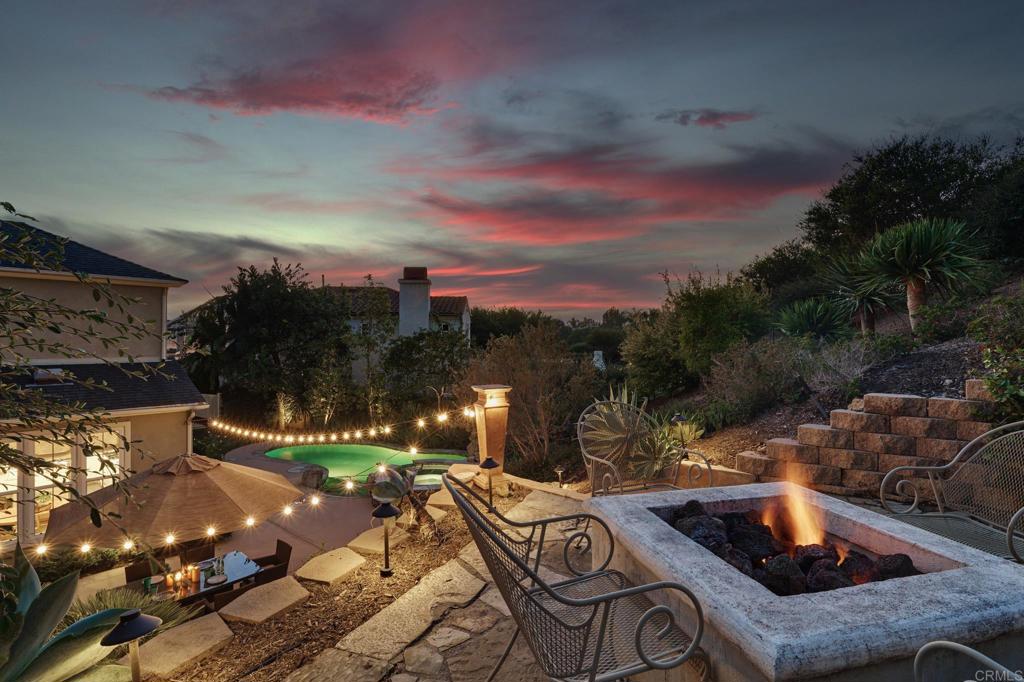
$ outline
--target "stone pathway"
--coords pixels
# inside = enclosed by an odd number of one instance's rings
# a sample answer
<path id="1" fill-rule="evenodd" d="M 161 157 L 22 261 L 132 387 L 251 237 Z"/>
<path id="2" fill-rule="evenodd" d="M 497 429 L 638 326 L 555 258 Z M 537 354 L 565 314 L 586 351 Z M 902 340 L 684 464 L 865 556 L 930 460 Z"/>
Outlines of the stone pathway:
<path id="1" fill-rule="evenodd" d="M 420 583 L 313 661 L 289 675 L 287 682 L 333 682 L 337 680 L 356 682 L 457 682 L 485 679 L 514 631 L 514 623 L 475 546 L 470 543 L 456 558 L 425 576 Z M 580 502 L 554 493 L 533 491 L 509 513 L 510 519 L 523 520 L 568 514 L 581 510 Z M 549 679 L 542 674 L 525 642 L 520 638 L 496 679 L 501 682 L 545 682 Z M 555 581 L 569 573 L 562 560 L 560 538 L 567 534 L 558 529 L 541 552 L 542 574 Z"/>

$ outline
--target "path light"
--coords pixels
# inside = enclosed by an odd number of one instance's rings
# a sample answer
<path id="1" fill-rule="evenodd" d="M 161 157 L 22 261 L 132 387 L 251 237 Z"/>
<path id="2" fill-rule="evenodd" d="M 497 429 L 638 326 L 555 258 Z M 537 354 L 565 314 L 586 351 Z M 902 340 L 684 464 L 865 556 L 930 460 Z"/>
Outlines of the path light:
<path id="1" fill-rule="evenodd" d="M 489 455 L 478 467 L 484 472 L 487 477 L 488 485 L 488 502 L 489 510 L 493 512 L 494 511 L 493 500 L 493 478 L 500 465 L 491 457 Z"/>
<path id="2" fill-rule="evenodd" d="M 563 482 L 563 475 L 565 472 L 565 467 L 561 465 L 557 465 L 554 470 L 558 478 L 558 484 L 560 489 L 564 487 Z"/>
<path id="3" fill-rule="evenodd" d="M 100 642 L 102 646 L 117 646 L 128 642 L 132 682 L 141 682 L 141 671 L 138 640 L 146 635 L 155 631 L 163 622 L 160 618 L 142 613 L 137 609 L 133 609 L 122 614 L 119 622 L 111 631 L 106 634 Z"/>
<path id="4" fill-rule="evenodd" d="M 398 471 L 382 467 L 388 476 L 376 478 L 371 495 L 380 504 L 372 511 L 372 518 L 382 519 L 383 531 L 383 564 L 380 570 L 380 577 L 390 577 L 393 573 L 390 563 L 390 532 L 395 526 L 397 517 L 401 516 L 401 511 L 393 503 L 404 495 L 407 491 L 405 479 Z"/>

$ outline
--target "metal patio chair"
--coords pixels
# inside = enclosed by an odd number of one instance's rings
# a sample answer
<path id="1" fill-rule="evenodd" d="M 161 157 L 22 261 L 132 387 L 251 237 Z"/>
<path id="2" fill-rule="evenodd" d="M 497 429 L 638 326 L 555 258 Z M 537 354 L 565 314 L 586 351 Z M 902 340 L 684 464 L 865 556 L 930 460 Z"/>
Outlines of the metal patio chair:
<path id="1" fill-rule="evenodd" d="M 696 461 L 694 466 L 689 467 L 687 476 L 691 488 L 706 477 L 708 487 L 712 487 L 712 466 L 705 456 L 697 450 L 677 448 L 678 455 L 668 470 L 668 482 L 630 480 L 619 467 L 625 459 L 632 455 L 644 440 L 653 436 L 659 427 L 641 405 L 613 400 L 595 401 L 582 412 L 577 422 L 577 436 L 589 480 L 592 495 L 621 494 L 656 489 L 679 489 L 676 484 L 682 460 Z"/>
<path id="2" fill-rule="evenodd" d="M 1024 536 L 1015 530 L 1024 516 L 1024 420 L 996 428 L 970 441 L 949 463 L 939 466 L 898 466 L 886 474 L 880 486 L 880 499 L 884 509 L 900 520 L 997 556 L 1023 561 L 1016 541 L 1024 541 Z M 920 507 L 922 492 L 917 486 L 925 486 L 937 508 L 936 512 L 923 512 Z"/>
<path id="3" fill-rule="evenodd" d="M 648 671 L 670 669 L 689 662 L 703 680 L 710 680 L 710 666 L 705 652 L 699 648 L 703 632 L 703 614 L 700 603 L 689 589 L 675 582 L 658 582 L 635 587 L 618 571 L 606 570 L 614 552 L 614 541 L 606 524 L 596 516 L 582 513 L 523 522 L 511 521 L 487 506 L 487 502 L 468 486 L 447 473 L 443 480 L 464 519 L 498 590 L 504 599 L 517 626 L 506 649 L 486 680 L 493 680 L 521 633 L 545 675 L 566 682 L 607 682 Z M 563 558 L 573 577 L 550 585 L 540 577 L 540 555 L 550 527 L 575 523 L 577 530 L 564 539 Z M 582 542 L 590 547 L 590 526 L 602 528 L 608 538 L 609 555 L 595 570 L 579 571 L 570 558 L 570 547 Z M 679 592 L 692 604 L 694 622 L 689 633 L 679 627 L 669 607 L 652 603 L 647 596 L 658 590 Z"/>
<path id="4" fill-rule="evenodd" d="M 941 640 L 937 640 L 926 644 L 920 648 L 914 659 L 914 676 L 915 682 L 928 682 L 924 676 L 924 661 L 928 655 L 938 651 L 945 650 L 968 657 L 981 667 L 995 674 L 985 674 L 980 676 L 976 673 L 973 679 L 982 680 L 999 680 L 1005 682 L 1024 682 L 1024 677 L 1019 673 L 1010 670 L 1001 664 L 976 650 L 958 643 Z"/>

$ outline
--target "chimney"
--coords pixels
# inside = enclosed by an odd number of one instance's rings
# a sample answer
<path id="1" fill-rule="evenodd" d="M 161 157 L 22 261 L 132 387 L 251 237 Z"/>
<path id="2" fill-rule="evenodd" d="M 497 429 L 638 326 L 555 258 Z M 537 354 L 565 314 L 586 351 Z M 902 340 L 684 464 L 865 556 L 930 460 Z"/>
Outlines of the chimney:
<path id="1" fill-rule="evenodd" d="M 430 288 L 431 282 L 427 275 L 427 267 L 404 267 L 403 278 L 399 280 L 399 321 L 398 330 L 399 334 L 405 336 L 412 335 L 420 331 L 429 329 L 430 323 Z"/>

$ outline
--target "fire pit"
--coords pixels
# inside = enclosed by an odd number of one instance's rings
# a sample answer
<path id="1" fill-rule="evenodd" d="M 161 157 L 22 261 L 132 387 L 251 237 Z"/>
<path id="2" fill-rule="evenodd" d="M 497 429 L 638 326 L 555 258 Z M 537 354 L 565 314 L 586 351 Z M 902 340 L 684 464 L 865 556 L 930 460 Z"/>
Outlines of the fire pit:
<path id="1" fill-rule="evenodd" d="M 706 625 L 703 647 L 708 653 L 716 680 L 912 680 L 911 663 L 918 648 L 931 640 L 947 639 L 975 646 L 1013 669 L 1024 667 L 1024 568 L 841 500 L 783 482 L 597 498 L 588 501 L 589 510 L 605 519 L 612 531 L 617 549 L 611 566 L 637 582 L 677 581 L 692 589 L 704 606 Z M 797 587 L 784 589 L 761 574 L 772 561 L 793 563 L 801 575 L 789 573 Z M 953 662 L 943 660 L 943 679 L 973 679 L 974 667 L 955 671 Z M 692 622 L 687 605 L 663 596 L 682 623 Z M 769 530 L 768 541 L 755 538 L 745 551 L 739 549 L 748 533 L 764 533 Z M 831 573 L 808 588 L 810 568 Z M 670 672 L 668 680 L 688 680 L 686 667 Z M 598 536 L 595 557 L 605 551 Z"/>

